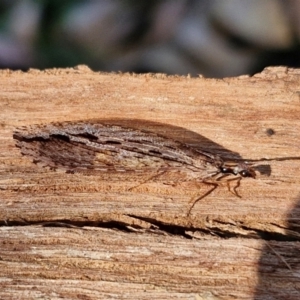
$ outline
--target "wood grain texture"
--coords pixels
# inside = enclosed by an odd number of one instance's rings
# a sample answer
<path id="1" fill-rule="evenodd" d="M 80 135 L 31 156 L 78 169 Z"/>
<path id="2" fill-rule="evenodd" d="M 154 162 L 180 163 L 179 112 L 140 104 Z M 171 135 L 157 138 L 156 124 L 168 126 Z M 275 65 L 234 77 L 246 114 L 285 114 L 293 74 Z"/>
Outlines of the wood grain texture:
<path id="1" fill-rule="evenodd" d="M 300 294 L 299 276 L 300 270 L 299 226 L 300 124 L 300 100 L 299 95 L 300 71 L 284 68 L 269 68 L 252 77 L 227 78 L 223 80 L 155 75 L 139 75 L 95 73 L 83 67 L 73 69 L 20 72 L 2 71 L 0 93 L 1 134 L 0 153 L 0 223 L 0 255 L 2 268 L 0 298 L 13 299 L 26 294 L 27 298 L 44 297 L 55 294 L 57 298 L 105 298 L 112 293 L 115 298 L 130 298 L 136 294 L 142 299 L 158 298 L 211 299 L 298 299 Z M 185 215 L 191 201 L 209 189 L 205 184 L 179 181 L 172 186 L 159 180 L 149 181 L 132 189 L 140 179 L 138 175 L 129 177 L 89 176 L 59 172 L 33 164 L 29 158 L 23 157 L 15 146 L 12 134 L 17 127 L 53 122 L 87 120 L 91 119 L 115 119 L 123 125 L 150 130 L 195 147 L 205 146 L 209 151 L 230 159 L 265 159 L 282 158 L 274 161 L 266 161 L 260 166 L 270 165 L 272 174 L 261 172 L 257 179 L 244 178 L 239 189 L 240 199 L 227 191 L 226 184 L 195 205 L 189 219 Z"/>
<path id="2" fill-rule="evenodd" d="M 1 257 L 5 264 L 5 268 L 1 272 L 3 277 L 9 278 L 14 273 L 14 282 L 6 280 L 2 282 L 1 295 L 8 295 L 16 283 L 21 287 L 15 291 L 15 297 L 25 289 L 30 297 L 45 297 L 54 291 L 59 297 L 80 298 L 80 294 L 86 297 L 97 298 L 109 297 L 147 299 L 168 299 L 172 298 L 187 299 L 226 299 L 233 298 L 240 299 L 244 298 L 246 293 L 255 293 L 260 281 L 273 281 L 272 286 L 281 285 L 280 296 L 288 294 L 292 285 L 299 288 L 299 281 L 297 277 L 290 276 L 290 272 L 271 251 L 267 251 L 265 257 L 260 258 L 261 251 L 267 250 L 260 241 L 235 238 L 228 240 L 213 238 L 206 240 L 189 240 L 179 236 L 127 233 L 116 230 L 87 227 L 81 228 L 54 228 L 33 226 L 26 228 L 25 235 L 22 227 L 1 227 Z M 289 250 L 289 244 L 285 242 L 272 242 L 272 247 L 281 252 Z M 289 285 L 282 285 L 282 276 L 289 277 Z M 257 274 L 257 269 L 261 267 L 261 274 Z M 15 270 L 18 265 L 23 266 Z"/>

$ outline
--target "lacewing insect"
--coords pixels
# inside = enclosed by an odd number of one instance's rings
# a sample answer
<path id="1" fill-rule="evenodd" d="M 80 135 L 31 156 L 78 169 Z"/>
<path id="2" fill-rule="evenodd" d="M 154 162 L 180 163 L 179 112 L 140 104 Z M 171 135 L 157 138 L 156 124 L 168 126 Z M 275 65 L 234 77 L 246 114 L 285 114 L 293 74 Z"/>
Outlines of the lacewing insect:
<path id="1" fill-rule="evenodd" d="M 16 146 L 20 148 L 22 154 L 32 157 L 34 162 L 56 169 L 60 168 L 69 173 L 97 174 L 97 172 L 136 172 L 149 174 L 154 172 L 158 176 L 165 174 L 179 173 L 186 181 L 191 180 L 204 183 L 213 186 L 208 192 L 195 200 L 190 209 L 188 214 L 197 202 L 208 195 L 219 186 L 221 180 L 226 177 L 229 191 L 231 191 L 229 181 L 237 180 L 233 192 L 237 196 L 236 188 L 240 185 L 240 180 L 244 177 L 256 178 L 256 174 L 252 165 L 245 162 L 238 162 L 234 163 L 225 161 L 217 155 L 197 149 L 180 142 L 152 132 L 116 125 L 93 122 L 64 122 L 62 123 L 52 123 L 45 125 L 37 125 L 19 128 L 13 133 L 13 138 L 17 140 Z"/>

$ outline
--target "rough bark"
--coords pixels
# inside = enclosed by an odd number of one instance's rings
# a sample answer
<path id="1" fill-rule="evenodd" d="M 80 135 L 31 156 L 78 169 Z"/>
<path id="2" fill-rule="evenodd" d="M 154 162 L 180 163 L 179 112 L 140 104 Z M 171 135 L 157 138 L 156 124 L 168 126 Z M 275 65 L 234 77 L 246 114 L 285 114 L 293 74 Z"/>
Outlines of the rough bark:
<path id="1" fill-rule="evenodd" d="M 186 299 L 299 299 L 300 293 L 300 212 L 299 208 L 300 144 L 300 102 L 299 93 L 300 71 L 283 67 L 269 68 L 252 77 L 227 78 L 222 80 L 168 76 L 157 74 L 136 75 L 95 73 L 83 66 L 73 69 L 20 72 L 1 71 L 0 104 L 1 125 L 0 162 L 0 264 L 2 268 L 0 279 L 0 299 L 48 297 L 76 299 L 122 298 L 153 299 L 181 298 Z M 30 158 L 21 155 L 12 137 L 15 128 L 24 125 L 89 119 L 110 120 L 133 127 L 147 129 L 191 145 L 220 155 L 229 160 L 241 158 L 255 160 L 264 159 L 259 165 L 256 179 L 244 178 L 238 190 L 241 199 L 229 192 L 225 183 L 195 205 L 188 217 L 187 212 L 193 200 L 205 193 L 211 187 L 200 182 L 181 182 L 171 185 L 161 180 L 145 180 L 136 174 L 89 176 L 59 172 L 34 164 Z"/>

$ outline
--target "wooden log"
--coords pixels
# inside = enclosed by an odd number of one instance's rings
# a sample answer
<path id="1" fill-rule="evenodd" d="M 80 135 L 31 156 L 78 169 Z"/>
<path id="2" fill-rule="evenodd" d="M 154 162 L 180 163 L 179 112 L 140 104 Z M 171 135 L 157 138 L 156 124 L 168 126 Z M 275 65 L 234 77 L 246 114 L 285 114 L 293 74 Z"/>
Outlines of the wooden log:
<path id="1" fill-rule="evenodd" d="M 266 69 L 260 74 L 220 80 L 148 74 L 142 75 L 96 73 L 83 66 L 72 69 L 21 72 L 1 71 L 0 104 L 1 125 L 0 144 L 0 223 L 0 262 L 2 269 L 0 280 L 0 299 L 50 297 L 80 299 L 84 297 L 94 299 L 113 297 L 117 298 L 162 299 L 173 298 L 196 299 L 300 299 L 299 191 L 300 159 L 299 151 L 300 139 L 299 70 L 280 67 Z M 240 199 L 228 191 L 226 183 L 195 204 L 190 215 L 186 215 L 193 200 L 205 193 L 210 187 L 200 182 L 178 180 L 174 185 L 166 184 L 165 179 L 145 180 L 138 174 L 103 175 L 87 176 L 56 171 L 34 164 L 30 158 L 22 156 L 12 137 L 14 131 L 18 126 L 90 119 L 150 130 L 192 146 L 218 154 L 228 160 L 241 158 L 255 160 L 264 159 L 259 165 L 256 179 L 244 177 L 238 190 Z"/>

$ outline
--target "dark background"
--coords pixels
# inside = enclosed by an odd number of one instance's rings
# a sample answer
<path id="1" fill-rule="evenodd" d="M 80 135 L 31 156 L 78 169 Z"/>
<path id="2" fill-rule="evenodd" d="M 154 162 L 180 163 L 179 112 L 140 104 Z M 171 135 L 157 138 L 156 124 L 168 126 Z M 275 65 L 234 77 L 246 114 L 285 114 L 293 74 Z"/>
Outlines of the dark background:
<path id="1" fill-rule="evenodd" d="M 32 0 L 0 0 L 0 67 L 5 68 L 26 70 L 32 68 L 72 67 L 81 64 L 85 64 L 95 71 L 115 71 L 145 73 L 152 72 L 197 76 L 201 74 L 207 77 L 225 77 L 260 72 L 265 66 L 284 65 L 298 68 L 300 64 L 299 45 L 300 31 L 300 1 L 296 0 L 230 0 L 226 1 L 212 0 L 154 0 L 150 1 L 130 0 L 63 0 L 46 0 L 42 1 Z"/>

